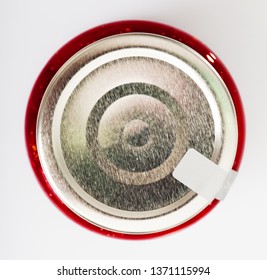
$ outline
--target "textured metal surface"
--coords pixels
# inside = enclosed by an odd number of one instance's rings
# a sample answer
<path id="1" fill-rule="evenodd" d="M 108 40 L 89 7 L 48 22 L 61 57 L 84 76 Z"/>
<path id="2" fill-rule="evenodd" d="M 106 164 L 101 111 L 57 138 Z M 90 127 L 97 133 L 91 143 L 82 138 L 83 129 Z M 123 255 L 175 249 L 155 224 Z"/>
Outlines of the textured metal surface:
<path id="1" fill-rule="evenodd" d="M 187 220 L 206 206 L 204 202 L 188 205 L 199 198 L 195 193 L 172 177 L 172 172 L 188 149 L 193 148 L 223 167 L 230 168 L 233 162 L 237 138 L 235 114 L 229 94 L 223 83 L 211 67 L 190 49 L 169 39 L 145 34 L 128 34 L 111 37 L 98 42 L 80 51 L 64 65 L 54 78 L 47 89 L 40 108 L 37 130 L 37 140 L 41 163 L 49 181 L 61 199 L 80 216 L 103 227 L 122 232 L 151 232 L 164 229 L 178 223 L 172 218 L 160 226 L 151 225 L 144 229 L 138 223 L 130 231 L 126 220 L 146 220 L 149 224 L 151 220 L 179 211 L 186 205 L 189 210 L 181 220 Z"/>

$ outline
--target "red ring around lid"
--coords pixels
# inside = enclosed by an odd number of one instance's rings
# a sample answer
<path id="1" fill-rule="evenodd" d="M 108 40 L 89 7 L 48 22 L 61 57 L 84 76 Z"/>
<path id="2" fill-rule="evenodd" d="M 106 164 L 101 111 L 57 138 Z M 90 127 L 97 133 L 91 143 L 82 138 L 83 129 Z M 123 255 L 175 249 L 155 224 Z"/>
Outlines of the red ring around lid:
<path id="1" fill-rule="evenodd" d="M 184 44 L 190 47 L 200 54 L 217 72 L 223 80 L 231 95 L 235 107 L 238 127 L 238 145 L 235 160 L 232 168 L 237 171 L 240 165 L 244 149 L 245 135 L 245 120 L 242 103 L 236 86 L 229 72 L 217 56 L 208 48 L 202 43 L 192 36 L 180 30 L 164 24 L 147 21 L 131 20 L 127 21 L 120 21 L 102 25 L 89 30 L 79 35 L 70 41 L 55 53 L 45 66 L 39 75 L 33 87 L 27 106 L 25 121 L 25 133 L 26 145 L 31 165 L 37 178 L 43 189 L 48 196 L 61 211 L 74 221 L 86 228 L 104 235 L 114 237 L 126 239 L 146 239 L 161 236 L 184 228 L 196 222 L 212 210 L 219 202 L 216 198 L 213 202 L 198 214 L 188 221 L 180 225 L 164 231 L 148 234 L 138 235 L 113 232 L 94 225 L 83 219 L 70 210 L 59 198 L 54 192 L 47 180 L 44 174 L 39 160 L 36 142 L 36 125 L 39 107 L 43 96 L 48 85 L 59 68 L 72 56 L 81 49 L 90 44 L 106 37 L 118 34 L 133 32 L 142 32 L 160 35 L 171 38 Z"/>

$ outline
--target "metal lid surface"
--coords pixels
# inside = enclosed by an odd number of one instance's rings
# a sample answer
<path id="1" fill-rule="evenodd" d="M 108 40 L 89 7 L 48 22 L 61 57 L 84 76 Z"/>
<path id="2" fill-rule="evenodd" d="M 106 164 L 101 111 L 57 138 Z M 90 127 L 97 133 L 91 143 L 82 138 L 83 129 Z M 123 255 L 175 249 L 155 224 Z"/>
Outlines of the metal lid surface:
<path id="1" fill-rule="evenodd" d="M 235 163 L 239 142 L 238 114 L 230 92 L 224 81 L 209 61 L 216 61 L 215 55 L 210 52 L 208 60 L 186 44 L 162 35 L 140 30 L 128 30 L 122 34 L 114 32 L 81 49 L 68 58 L 48 82 L 43 91 L 38 108 L 35 112 L 36 122 L 35 141 L 40 167 L 49 187 L 49 192 L 80 219 L 114 235 L 139 236 L 150 236 L 168 231 L 185 224 L 210 207 L 208 202 L 173 177 L 172 173 L 188 149 L 193 148 L 223 168 L 231 169 Z M 129 27 L 135 22 L 128 22 Z M 98 29 L 107 30 L 106 26 Z"/>

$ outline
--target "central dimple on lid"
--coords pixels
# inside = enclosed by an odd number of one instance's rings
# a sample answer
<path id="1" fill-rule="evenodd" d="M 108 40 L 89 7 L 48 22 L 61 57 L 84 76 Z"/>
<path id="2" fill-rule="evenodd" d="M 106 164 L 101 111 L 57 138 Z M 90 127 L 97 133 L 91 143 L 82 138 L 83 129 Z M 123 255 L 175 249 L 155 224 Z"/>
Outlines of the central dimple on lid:
<path id="1" fill-rule="evenodd" d="M 130 121 L 125 127 L 123 131 L 123 138 L 125 142 L 132 146 L 136 147 L 140 147 L 146 145 L 149 140 L 150 135 L 149 130 L 149 125 L 145 122 L 141 120 L 137 119 Z"/>

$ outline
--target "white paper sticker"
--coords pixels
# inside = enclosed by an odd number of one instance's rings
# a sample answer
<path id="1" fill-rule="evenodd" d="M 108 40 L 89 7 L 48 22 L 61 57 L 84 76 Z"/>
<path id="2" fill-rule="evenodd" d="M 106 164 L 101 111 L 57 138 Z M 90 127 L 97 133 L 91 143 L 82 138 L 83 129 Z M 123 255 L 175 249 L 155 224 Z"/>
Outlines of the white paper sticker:
<path id="1" fill-rule="evenodd" d="M 238 172 L 231 170 L 226 170 L 222 168 L 209 159 L 204 156 L 200 153 L 193 149 L 189 149 L 173 172 L 173 177 L 207 200 L 211 201 L 216 198 L 220 200 L 224 199 L 230 188 Z"/>

